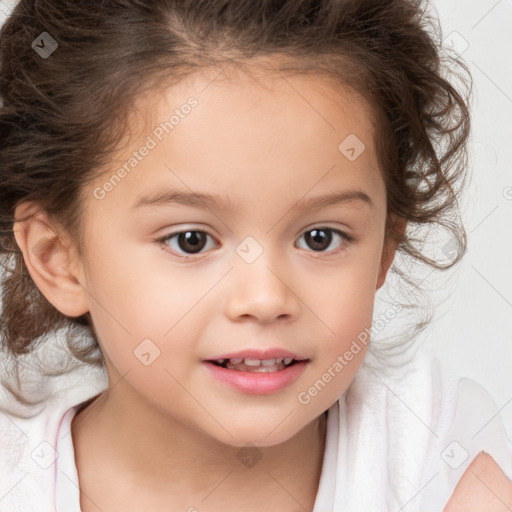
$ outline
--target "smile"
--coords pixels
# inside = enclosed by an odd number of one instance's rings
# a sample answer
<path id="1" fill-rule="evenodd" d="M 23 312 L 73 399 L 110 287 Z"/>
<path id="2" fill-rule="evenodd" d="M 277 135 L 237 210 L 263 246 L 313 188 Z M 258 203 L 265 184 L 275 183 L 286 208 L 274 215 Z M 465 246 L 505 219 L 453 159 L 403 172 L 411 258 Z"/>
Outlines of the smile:
<path id="1" fill-rule="evenodd" d="M 263 372 L 268 373 L 280 371 L 298 362 L 292 358 L 266 359 L 265 360 L 246 358 L 247 359 L 237 358 L 233 358 L 231 359 L 219 359 L 215 361 L 212 361 L 215 365 L 232 370 L 248 372 Z"/>
<path id="2" fill-rule="evenodd" d="M 286 360 L 224 359 L 212 361 L 202 361 L 202 366 L 206 368 L 210 376 L 230 388 L 247 394 L 258 395 L 265 395 L 277 392 L 291 385 L 305 370 L 311 360 L 298 360 L 287 358 Z"/>

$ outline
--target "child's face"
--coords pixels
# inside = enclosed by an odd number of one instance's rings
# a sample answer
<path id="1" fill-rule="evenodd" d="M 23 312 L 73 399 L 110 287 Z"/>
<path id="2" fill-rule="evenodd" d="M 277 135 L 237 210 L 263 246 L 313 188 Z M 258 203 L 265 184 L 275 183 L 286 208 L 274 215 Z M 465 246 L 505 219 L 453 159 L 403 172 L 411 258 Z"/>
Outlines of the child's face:
<path id="1" fill-rule="evenodd" d="M 261 76 L 259 83 L 240 73 L 227 79 L 212 72 L 196 76 L 168 90 L 161 104 L 141 98 L 137 107 L 153 118 L 117 156 L 114 166 L 91 186 L 86 201 L 86 261 L 79 278 L 87 294 L 89 309 L 106 361 L 111 385 L 117 388 L 114 398 L 135 417 L 150 410 L 162 419 L 179 422 L 227 444 L 270 446 L 287 440 L 334 403 L 350 384 L 368 349 L 357 337 L 370 327 L 376 289 L 381 286 L 390 261 L 382 261 L 387 196 L 375 153 L 370 113 L 349 90 L 327 88 L 318 78 Z M 309 359 L 295 379 L 278 389 L 267 388 L 239 389 L 213 376 L 205 361 L 238 351 L 281 349 Z M 134 207 L 143 198 L 173 191 L 188 194 L 195 204 L 164 203 Z M 300 203 L 331 194 L 341 194 L 359 192 L 359 196 L 322 207 L 302 209 Z M 201 194 L 219 197 L 219 209 L 212 204 L 194 200 Z M 249 377 L 274 381 L 277 374 L 257 373 Z M 193 233 L 161 242 L 166 235 L 188 230 Z M 159 126 L 173 115 L 171 129 Z M 354 239 L 351 243 L 335 230 L 340 230 Z M 105 184 L 117 172 L 115 186 Z M 367 147 L 362 154 L 357 138 Z M 116 171 L 128 162 L 124 173 Z M 223 370 L 232 376 L 237 370 Z"/>

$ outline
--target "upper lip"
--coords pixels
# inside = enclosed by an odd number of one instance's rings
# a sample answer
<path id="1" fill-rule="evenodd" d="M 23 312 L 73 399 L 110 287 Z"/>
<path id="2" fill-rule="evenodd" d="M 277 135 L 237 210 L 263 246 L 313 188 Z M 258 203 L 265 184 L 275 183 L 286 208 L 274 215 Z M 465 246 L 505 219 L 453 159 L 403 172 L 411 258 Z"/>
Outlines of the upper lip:
<path id="1" fill-rule="evenodd" d="M 298 355 L 286 350 L 278 348 L 271 349 L 264 350 L 256 349 L 249 349 L 236 352 L 222 354 L 207 360 L 208 361 L 215 361 L 218 359 L 253 359 L 264 360 L 286 358 L 291 358 L 298 361 L 303 360 L 307 360 L 308 358 L 304 356 Z"/>

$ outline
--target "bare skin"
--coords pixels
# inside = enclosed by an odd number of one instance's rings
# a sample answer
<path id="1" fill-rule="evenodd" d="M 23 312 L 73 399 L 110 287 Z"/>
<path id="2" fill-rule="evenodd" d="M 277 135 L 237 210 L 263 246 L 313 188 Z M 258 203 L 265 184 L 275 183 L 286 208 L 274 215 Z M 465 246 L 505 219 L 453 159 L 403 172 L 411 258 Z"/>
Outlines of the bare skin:
<path id="1" fill-rule="evenodd" d="M 376 291 L 383 285 L 397 246 L 386 235 L 386 191 L 375 152 L 372 113 L 360 97 L 340 87 L 332 88 L 314 77 L 263 76 L 260 83 L 239 74 L 222 77 L 216 72 L 197 76 L 168 91 L 161 102 L 142 97 L 138 106 L 148 124 L 138 120 L 139 133 L 114 156 L 112 167 L 84 192 L 86 254 L 80 259 L 69 237 L 40 210 L 31 220 L 15 222 L 15 236 L 33 280 L 51 304 L 68 317 L 89 313 L 104 357 L 110 388 L 73 419 L 72 427 L 83 512 L 113 512 L 131 510 L 222 512 L 296 511 L 311 510 L 317 494 L 325 443 L 326 424 L 322 415 L 350 385 L 367 352 L 364 345 L 318 395 L 309 395 L 310 401 L 298 400 L 371 324 Z M 270 395 L 250 395 L 227 387 L 208 373 L 203 362 L 225 352 L 277 348 L 304 355 L 310 360 L 305 370 L 292 384 Z M 161 122 L 192 95 L 197 98 L 197 107 L 138 161 L 135 168 L 114 186 L 105 186 L 115 169 L 121 168 Z M 133 208 L 136 200 L 165 190 L 229 197 L 231 210 L 172 203 Z M 185 258 L 184 249 L 166 237 L 186 230 L 207 233 L 209 240 L 204 251 Z M 321 227 L 334 229 L 328 251 L 314 250 L 305 243 L 304 234 Z M 316 208 L 298 209 L 303 200 L 335 193 L 351 194 L 351 199 Z M 250 236 L 263 251 L 249 265 L 236 250 Z M 261 460 L 249 469 L 238 457 L 240 448 L 257 445 Z M 158 350 L 158 357 L 147 366 L 134 355 L 143 340 L 151 340 L 150 350 Z M 338 146 L 349 137 L 365 146 L 355 159 L 353 146 L 348 158 Z M 17 217 L 33 205 L 21 204 L 16 211 Z M 455 493 L 464 492 L 465 479 Z"/>
<path id="2" fill-rule="evenodd" d="M 354 93 L 311 76 L 284 77 L 264 72 L 257 76 L 207 70 L 163 92 L 140 97 L 132 137 L 113 157 L 113 165 L 84 192 L 86 253 L 80 258 L 71 240 L 41 212 L 28 221 L 15 223 L 15 235 L 36 285 L 59 311 L 71 317 L 89 312 L 104 358 L 109 380 L 109 391 L 79 414 L 72 425 L 83 511 L 110 512 L 133 510 L 264 511 L 300 511 L 312 509 L 318 488 L 325 440 L 325 423 L 321 416 L 350 385 L 368 349 L 365 343 L 317 396 L 306 392 L 371 323 L 376 291 L 383 285 L 397 244 L 385 235 L 386 191 L 374 145 L 374 127 L 370 108 Z M 203 362 L 224 353 L 275 348 L 305 356 L 309 361 L 302 374 L 289 386 L 265 396 L 237 391 L 211 376 Z M 133 208 L 140 197 L 165 191 L 216 195 L 232 209 L 169 203 Z M 185 254 L 186 248 L 165 237 L 187 229 L 204 232 L 208 239 L 201 253 Z M 152 133 L 156 145 L 142 154 L 131 172 L 113 187 L 107 179 L 133 156 Z M 177 126 L 159 139 L 153 130 L 193 95 L 197 105 L 183 113 Z M 236 457 L 239 448 L 256 445 L 264 456 L 251 470 Z M 324 248 L 316 250 L 305 235 L 318 227 L 332 228 Z M 158 350 L 158 357 L 147 366 L 135 355 L 142 340 L 150 340 L 150 350 Z M 301 202 L 335 194 L 344 195 L 341 201 L 312 209 Z M 248 238 L 259 251 L 250 263 L 236 251 Z M 350 136 L 351 151 L 345 154 L 338 146 Z M 32 205 L 18 205 L 17 215 Z"/>
<path id="3" fill-rule="evenodd" d="M 489 454 L 482 452 L 471 463 L 456 486 L 455 490 L 443 512 L 510 512 L 512 508 L 512 483 L 495 461 Z"/>
<path id="4" fill-rule="evenodd" d="M 202 445 L 206 444 L 199 433 L 196 438 L 182 437 L 186 442 L 181 444 L 179 452 L 175 454 L 175 461 L 182 459 L 188 464 L 196 462 L 198 470 L 197 479 L 184 478 L 182 467 L 178 463 L 171 474 L 166 467 L 161 469 L 167 485 L 160 484 L 159 476 L 152 472 L 146 474 L 143 481 L 138 470 L 130 472 L 124 465 L 118 453 L 123 447 L 124 438 L 120 436 L 118 446 L 112 444 L 111 432 L 121 430 L 113 417 L 101 415 L 101 409 L 105 396 L 101 395 L 94 403 L 77 415 L 72 429 L 78 472 L 80 476 L 81 504 L 82 512 L 120 512 L 128 510 L 147 510 L 149 500 L 153 511 L 201 511 L 214 512 L 244 510 L 253 512 L 276 511 L 295 511 L 312 510 L 318 489 L 325 445 L 326 422 L 324 414 L 293 438 L 281 445 L 277 457 L 274 448 L 254 448 L 253 457 L 262 457 L 253 465 L 242 462 L 238 455 L 239 449 L 220 444 L 216 447 L 214 464 L 207 467 L 202 464 Z M 314 444 L 307 451 L 302 448 L 312 440 Z M 288 464 L 293 461 L 294 468 Z"/>

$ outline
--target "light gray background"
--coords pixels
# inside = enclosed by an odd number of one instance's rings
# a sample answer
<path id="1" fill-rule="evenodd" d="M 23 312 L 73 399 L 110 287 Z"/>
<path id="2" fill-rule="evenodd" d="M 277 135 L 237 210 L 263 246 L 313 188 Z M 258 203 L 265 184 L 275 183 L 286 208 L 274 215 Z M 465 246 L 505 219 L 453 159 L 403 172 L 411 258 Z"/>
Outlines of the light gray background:
<path id="1" fill-rule="evenodd" d="M 460 374 L 478 382 L 493 396 L 509 434 L 512 439 L 512 193 L 512 29 L 512 0 L 438 0 L 430 4 L 440 16 L 443 40 L 461 55 L 468 64 L 474 80 L 474 97 L 472 106 L 473 126 L 471 156 L 472 179 L 462 206 L 469 239 L 469 250 L 456 272 L 456 283 L 449 288 L 449 298 L 439 309 L 435 321 L 419 338 Z M 0 0 L 0 24 L 6 18 L 15 2 Z M 439 295 L 447 294 L 445 286 Z"/>
<path id="2" fill-rule="evenodd" d="M 437 0 L 434 4 L 441 21 L 443 40 L 456 41 L 454 46 L 468 64 L 474 81 L 472 152 L 472 179 L 463 205 L 464 218 L 468 234 L 468 252 L 460 264 L 457 284 L 447 305 L 449 312 L 434 322 L 424 337 L 430 340 L 436 353 L 449 362 L 458 372 L 475 380 L 488 390 L 495 400 L 510 437 L 512 436 L 512 164 L 512 0 Z"/>

